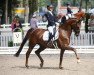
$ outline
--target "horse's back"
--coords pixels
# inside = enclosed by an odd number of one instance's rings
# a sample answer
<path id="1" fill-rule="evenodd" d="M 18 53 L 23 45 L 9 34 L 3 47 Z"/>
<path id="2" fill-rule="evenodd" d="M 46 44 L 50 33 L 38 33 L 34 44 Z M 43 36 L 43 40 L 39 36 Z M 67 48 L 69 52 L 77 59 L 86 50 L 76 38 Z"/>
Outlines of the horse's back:
<path id="1" fill-rule="evenodd" d="M 45 32 L 46 31 L 48 30 L 46 29 L 38 28 L 35 30 L 36 31 L 34 32 L 39 34 L 40 33 L 41 34 Z"/>
<path id="2" fill-rule="evenodd" d="M 31 38 L 38 38 L 36 39 L 41 38 L 42 38 L 44 32 L 48 30 L 46 29 L 38 28 L 34 30 L 32 34 L 29 34 L 33 37 Z"/>

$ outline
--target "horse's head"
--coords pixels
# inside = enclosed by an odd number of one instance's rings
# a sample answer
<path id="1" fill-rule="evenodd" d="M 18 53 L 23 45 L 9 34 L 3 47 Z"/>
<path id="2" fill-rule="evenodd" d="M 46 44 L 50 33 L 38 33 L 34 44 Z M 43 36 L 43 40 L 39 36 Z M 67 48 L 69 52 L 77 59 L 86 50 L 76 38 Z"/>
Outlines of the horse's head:
<path id="1" fill-rule="evenodd" d="M 81 24 L 80 20 L 79 22 L 78 20 L 77 22 L 73 24 L 72 28 L 75 33 L 76 36 L 78 36 L 80 32 Z"/>
<path id="2" fill-rule="evenodd" d="M 73 30 L 76 36 L 78 36 L 80 32 L 81 24 L 82 23 L 78 20 L 76 19 L 78 18 L 72 18 L 67 21 L 68 25 L 70 25 L 72 30 Z"/>
<path id="3" fill-rule="evenodd" d="M 79 20 L 83 20 L 81 19 L 85 18 L 86 14 L 84 13 L 86 12 L 80 11 L 77 13 L 73 15 Z"/>

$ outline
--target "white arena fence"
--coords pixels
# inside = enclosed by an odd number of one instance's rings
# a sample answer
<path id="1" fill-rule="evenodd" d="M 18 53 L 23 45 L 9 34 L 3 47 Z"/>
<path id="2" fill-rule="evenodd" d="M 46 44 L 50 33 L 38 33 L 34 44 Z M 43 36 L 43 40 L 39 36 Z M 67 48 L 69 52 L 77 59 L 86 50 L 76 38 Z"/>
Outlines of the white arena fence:
<path id="1" fill-rule="evenodd" d="M 90 32 L 92 33 L 80 33 L 80 34 L 77 38 L 73 32 L 70 39 L 71 42 L 70 43 L 71 46 L 94 46 L 94 33 Z M 0 47 L 8 47 L 9 42 L 13 42 L 13 38 L 12 34 L 8 35 L 0 35 Z M 17 46 L 15 43 L 13 46 Z M 27 44 L 26 45 L 27 47 Z"/>
<path id="2" fill-rule="evenodd" d="M 71 46 L 77 49 L 78 53 L 94 53 L 94 33 L 86 33 L 88 34 L 84 33 L 82 33 L 77 37 L 76 38 L 74 34 L 71 35 L 71 39 L 70 42 L 71 40 L 70 46 Z M 12 38 L 12 36 L 11 35 L 5 36 L 6 35 L 2 36 L 0 34 L 0 54 L 13 54 L 18 50 L 19 46 L 20 45 L 16 46 L 17 44 L 15 46 L 15 43 L 13 47 L 8 47 L 8 43 L 9 41 L 13 41 Z M 41 53 L 43 54 L 55 54 L 59 53 L 59 49 L 46 49 L 46 50 Z M 23 49 L 22 53 L 20 54 L 25 54 L 28 48 L 28 41 L 27 43 Z M 38 45 L 36 45 L 32 53 L 34 54 L 34 52 L 38 47 Z M 68 51 L 65 52 L 68 53 L 72 53 L 74 52 Z"/>
<path id="3" fill-rule="evenodd" d="M 70 46 L 75 47 L 77 49 L 78 53 L 94 53 L 94 33 L 90 32 L 92 33 L 84 33 L 82 30 L 80 34 L 77 38 L 74 34 L 73 32 L 70 39 L 71 43 L 70 41 Z M 0 29 L 0 54 L 13 54 L 18 50 L 19 46 L 19 44 L 13 44 L 13 46 L 11 47 L 7 46 L 9 45 L 9 42 L 13 41 L 13 36 L 11 30 L 12 29 L 8 27 L 10 27 L 10 25 L 4 25 L 4 27 Z M 59 53 L 59 49 L 46 49 L 46 50 L 41 53 L 43 54 L 55 54 Z M 21 54 L 25 54 L 28 48 L 28 42 L 27 42 L 24 47 L 21 53 Z M 30 28 L 28 23 L 23 25 L 25 26 L 23 27 L 24 29 L 25 34 L 29 28 Z M 39 23 L 39 27 L 41 28 L 45 28 L 45 25 L 48 23 L 44 22 L 46 23 Z M 34 51 L 38 48 L 38 44 L 34 49 L 32 53 L 33 55 L 34 53 Z M 66 53 L 72 53 L 74 52 L 69 51 L 66 51 Z"/>

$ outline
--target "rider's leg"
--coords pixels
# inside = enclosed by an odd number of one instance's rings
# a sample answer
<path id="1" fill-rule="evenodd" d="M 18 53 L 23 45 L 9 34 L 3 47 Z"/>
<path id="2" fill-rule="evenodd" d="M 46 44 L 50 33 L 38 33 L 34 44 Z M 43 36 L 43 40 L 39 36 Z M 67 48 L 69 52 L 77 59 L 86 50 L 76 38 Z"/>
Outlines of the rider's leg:
<path id="1" fill-rule="evenodd" d="M 52 33 L 49 32 L 49 38 L 48 42 L 50 42 L 52 38 Z"/>
<path id="2" fill-rule="evenodd" d="M 72 16 L 72 14 L 67 14 L 70 19 Z"/>
<path id="3" fill-rule="evenodd" d="M 48 42 L 52 40 L 51 39 L 53 38 L 54 31 L 53 33 L 53 26 L 49 26 L 48 28 L 49 34 L 49 38 Z"/>
<path id="4" fill-rule="evenodd" d="M 66 21 L 66 17 L 64 17 L 66 16 L 62 17 L 61 22 L 62 26 Z"/>

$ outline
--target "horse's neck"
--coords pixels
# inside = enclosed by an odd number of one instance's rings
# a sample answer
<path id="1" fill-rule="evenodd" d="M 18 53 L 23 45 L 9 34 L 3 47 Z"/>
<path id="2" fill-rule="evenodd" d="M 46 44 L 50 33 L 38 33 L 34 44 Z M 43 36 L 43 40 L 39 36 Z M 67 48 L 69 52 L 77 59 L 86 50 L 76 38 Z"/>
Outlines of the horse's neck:
<path id="1" fill-rule="evenodd" d="M 82 16 L 83 18 L 85 16 L 85 13 L 82 11 L 79 12 L 73 15 L 79 20 Z"/>
<path id="2" fill-rule="evenodd" d="M 80 19 L 82 17 L 78 14 L 74 14 L 74 16 L 78 19 Z"/>

